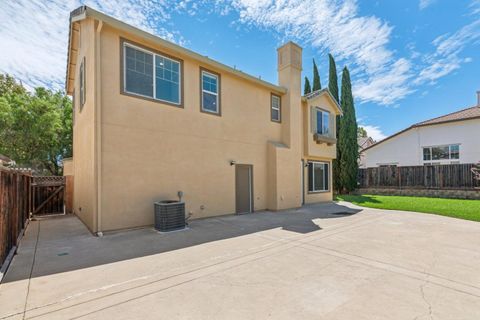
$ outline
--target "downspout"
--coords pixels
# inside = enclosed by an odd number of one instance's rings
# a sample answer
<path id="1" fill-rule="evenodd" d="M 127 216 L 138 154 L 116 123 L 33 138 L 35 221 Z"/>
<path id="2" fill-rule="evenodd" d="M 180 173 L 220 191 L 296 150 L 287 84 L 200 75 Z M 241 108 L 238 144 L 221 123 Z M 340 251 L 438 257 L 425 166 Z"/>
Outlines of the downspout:
<path id="1" fill-rule="evenodd" d="M 102 98 L 101 73 L 101 32 L 103 25 L 103 21 L 99 20 L 96 30 L 95 39 L 95 92 L 96 90 L 95 99 L 95 115 L 96 119 L 95 124 L 95 141 L 96 149 L 95 147 L 96 161 L 96 194 L 97 224 L 97 235 L 101 237 L 103 234 L 101 214 L 102 212 L 101 208 L 102 202 L 102 150 L 101 146 L 102 138 L 101 132 L 102 118 L 102 106 L 101 108 Z"/>

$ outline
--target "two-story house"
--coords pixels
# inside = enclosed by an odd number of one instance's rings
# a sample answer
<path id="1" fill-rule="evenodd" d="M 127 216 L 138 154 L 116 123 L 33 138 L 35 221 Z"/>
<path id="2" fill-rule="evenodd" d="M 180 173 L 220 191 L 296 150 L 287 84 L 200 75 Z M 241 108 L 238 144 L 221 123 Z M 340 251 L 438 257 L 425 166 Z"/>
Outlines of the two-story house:
<path id="1" fill-rule="evenodd" d="M 66 84 L 66 91 L 74 100 L 73 153 L 74 191 L 74 211 L 92 232 L 153 225 L 153 202 L 162 199 L 178 199 L 178 192 L 182 192 L 188 214 L 195 218 L 263 210 L 278 210 L 300 207 L 303 203 L 332 201 L 332 160 L 336 156 L 335 117 L 342 113 L 339 105 L 326 89 L 301 97 L 302 48 L 290 42 L 277 49 L 278 85 L 267 82 L 131 26 L 83 5 L 71 13 Z"/>
<path id="2" fill-rule="evenodd" d="M 480 90 L 477 94 L 477 105 L 469 108 L 417 123 L 366 148 L 362 151 L 365 167 L 392 166 L 407 166 L 474 163 L 480 162 L 480 144 L 478 140 L 478 133 L 480 129 Z"/>

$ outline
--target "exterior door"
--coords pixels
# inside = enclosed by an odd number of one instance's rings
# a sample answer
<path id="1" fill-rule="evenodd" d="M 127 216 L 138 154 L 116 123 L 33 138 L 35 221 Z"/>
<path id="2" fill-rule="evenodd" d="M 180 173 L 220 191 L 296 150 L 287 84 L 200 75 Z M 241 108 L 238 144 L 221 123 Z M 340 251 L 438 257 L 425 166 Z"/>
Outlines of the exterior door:
<path id="1" fill-rule="evenodd" d="M 248 165 L 238 164 L 235 166 L 236 188 L 236 213 L 241 214 L 253 212 L 253 165 Z"/>

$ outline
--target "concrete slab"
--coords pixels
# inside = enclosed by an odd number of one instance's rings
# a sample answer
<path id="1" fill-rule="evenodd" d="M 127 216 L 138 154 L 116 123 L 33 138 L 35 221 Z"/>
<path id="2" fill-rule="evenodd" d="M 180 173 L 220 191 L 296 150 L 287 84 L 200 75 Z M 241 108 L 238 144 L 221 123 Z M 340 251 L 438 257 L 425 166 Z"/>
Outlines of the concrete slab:
<path id="1" fill-rule="evenodd" d="M 480 319 L 480 276 L 477 269 L 480 264 L 480 223 L 426 214 L 358 208 L 347 203 L 314 205 L 282 212 L 264 212 L 240 216 L 230 216 L 192 221 L 188 230 L 163 235 L 150 228 L 108 234 L 101 238 L 93 237 L 78 219 L 72 216 L 31 222 L 0 288 L 0 319 L 110 319 L 264 319 L 444 319 Z"/>

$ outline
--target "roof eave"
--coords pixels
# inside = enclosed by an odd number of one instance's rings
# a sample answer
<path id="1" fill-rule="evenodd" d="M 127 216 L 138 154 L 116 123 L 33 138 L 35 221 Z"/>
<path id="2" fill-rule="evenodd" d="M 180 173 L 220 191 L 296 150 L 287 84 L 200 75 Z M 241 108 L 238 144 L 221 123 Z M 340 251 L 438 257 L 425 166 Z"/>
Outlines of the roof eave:
<path id="1" fill-rule="evenodd" d="M 133 34 L 143 38 L 198 61 L 206 65 L 234 75 L 267 88 L 272 91 L 279 94 L 285 94 L 288 90 L 285 88 L 268 82 L 223 64 L 207 57 L 185 48 L 135 27 L 86 6 L 84 6 L 81 13 L 72 17 L 71 16 L 70 28 L 72 28 L 72 24 L 76 21 L 82 20 L 88 17 L 103 21 L 105 23 L 113 27 Z M 69 57 L 71 53 L 71 44 L 69 39 Z M 67 70 L 67 81 L 68 79 L 68 68 Z M 67 69 L 69 65 L 67 61 Z M 71 40 L 71 33 L 69 38 Z"/>
<path id="2" fill-rule="evenodd" d="M 340 105 L 333 96 L 328 88 L 326 88 L 318 90 L 318 94 L 315 95 L 311 97 L 308 97 L 308 95 L 302 96 L 302 102 L 306 102 L 311 99 L 322 96 L 322 95 L 327 94 L 327 96 L 335 106 L 337 109 L 339 113 L 339 115 L 343 115 L 343 111 Z M 315 93 L 314 91 L 312 94 Z"/>

